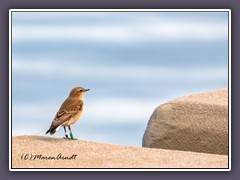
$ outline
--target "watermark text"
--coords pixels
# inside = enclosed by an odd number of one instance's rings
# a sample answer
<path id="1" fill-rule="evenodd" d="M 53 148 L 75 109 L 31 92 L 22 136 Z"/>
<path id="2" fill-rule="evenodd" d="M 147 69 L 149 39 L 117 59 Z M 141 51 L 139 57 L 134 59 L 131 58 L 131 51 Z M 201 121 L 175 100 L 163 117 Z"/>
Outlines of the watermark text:
<path id="1" fill-rule="evenodd" d="M 65 156 L 60 153 L 55 156 L 51 156 L 47 155 L 46 157 L 46 155 L 38 154 L 27 153 L 23 153 L 21 156 L 21 159 L 24 160 L 76 160 L 77 156 L 78 156 L 77 154 L 73 154 L 69 156 Z"/>

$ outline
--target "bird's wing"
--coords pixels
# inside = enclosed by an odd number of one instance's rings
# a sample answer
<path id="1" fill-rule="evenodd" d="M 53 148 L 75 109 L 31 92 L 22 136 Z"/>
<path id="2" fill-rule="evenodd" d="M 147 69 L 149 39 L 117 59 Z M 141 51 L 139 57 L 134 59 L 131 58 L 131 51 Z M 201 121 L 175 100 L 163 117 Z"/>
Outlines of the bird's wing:
<path id="1" fill-rule="evenodd" d="M 73 99 L 69 98 L 67 99 L 66 99 L 62 105 L 59 110 L 56 114 L 54 119 L 51 125 L 50 129 L 55 129 L 59 126 L 65 122 L 69 121 L 72 118 L 79 112 L 82 110 L 83 106 L 83 101 L 78 99 Z"/>

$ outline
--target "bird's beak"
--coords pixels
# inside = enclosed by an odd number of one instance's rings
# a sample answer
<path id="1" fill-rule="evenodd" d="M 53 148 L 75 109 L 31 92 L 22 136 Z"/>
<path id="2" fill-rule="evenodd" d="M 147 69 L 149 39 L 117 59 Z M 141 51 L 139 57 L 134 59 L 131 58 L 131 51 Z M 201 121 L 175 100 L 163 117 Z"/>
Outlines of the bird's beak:
<path id="1" fill-rule="evenodd" d="M 85 91 L 89 91 L 91 89 L 85 89 Z"/>

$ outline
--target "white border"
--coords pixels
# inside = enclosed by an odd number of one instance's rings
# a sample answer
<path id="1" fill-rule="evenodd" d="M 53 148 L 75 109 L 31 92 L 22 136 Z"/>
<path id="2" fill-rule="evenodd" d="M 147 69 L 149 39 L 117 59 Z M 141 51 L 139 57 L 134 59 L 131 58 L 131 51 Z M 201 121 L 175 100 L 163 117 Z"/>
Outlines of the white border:
<path id="1" fill-rule="evenodd" d="M 194 11 L 199 11 L 206 12 L 210 11 L 217 12 L 227 11 L 229 12 L 232 10 L 228 9 L 11 9 L 8 11 L 20 11 L 18 12 L 27 11 L 44 11 L 42 12 L 50 11 L 48 12 L 52 11 L 55 12 L 59 11 L 63 11 L 67 12 L 71 11 L 76 12 L 81 11 L 85 12 L 92 11 L 100 11 L 98 12 L 105 11 L 123 11 L 121 12 L 130 11 L 143 11 L 141 12 L 147 11 L 160 12 L 158 11 L 166 12 L 173 11 L 178 12 L 189 11 L 187 12 Z"/>
<path id="2" fill-rule="evenodd" d="M 229 85 L 228 90 L 228 96 L 229 100 L 228 104 L 229 110 L 229 120 L 228 118 L 229 126 L 229 142 L 228 140 L 229 144 L 229 171 L 231 171 L 231 119 L 232 121 L 231 116 L 231 91 L 232 93 L 231 88 L 231 10 L 228 11 L 229 15 L 229 20 L 228 18 L 229 24 L 228 32 L 229 36 L 228 39 L 229 47 L 228 51 L 229 55 L 228 64 L 229 68 L 228 66 L 229 73 L 228 71 L 228 78 L 229 76 L 228 81 Z"/>
<path id="3" fill-rule="evenodd" d="M 9 168 L 10 172 L 12 170 L 13 172 L 13 169 L 11 169 L 11 164 L 12 156 L 11 152 L 12 146 L 11 147 L 12 143 L 12 114 L 11 116 L 12 108 L 12 89 L 11 85 L 12 81 L 12 75 L 11 77 L 12 71 L 12 66 L 11 68 L 12 63 L 10 62 L 12 62 L 12 58 L 11 54 L 12 50 L 11 48 L 12 44 L 11 37 L 12 33 L 11 28 L 12 27 L 11 20 L 11 10 L 9 10 Z"/>
<path id="4" fill-rule="evenodd" d="M 9 12 L 9 170 L 12 171 L 231 171 L 231 10 L 229 9 L 10 9 Z M 224 11 L 229 13 L 229 27 L 228 32 L 229 30 L 229 35 L 228 40 L 229 46 L 228 53 L 229 51 L 228 64 L 228 81 L 229 85 L 228 89 L 229 103 L 228 101 L 229 113 L 229 131 L 229 168 L 227 169 L 200 169 L 202 168 L 196 169 L 141 169 L 133 169 L 135 168 L 123 169 L 112 168 L 106 169 L 27 169 L 29 168 L 21 169 L 12 169 L 11 164 L 12 156 L 11 152 L 12 146 L 12 134 L 11 123 L 12 116 L 11 112 L 12 110 L 11 83 L 11 72 L 12 68 L 11 66 L 12 56 L 11 51 L 12 53 L 11 46 L 12 48 L 11 30 L 12 26 L 11 17 L 13 11 L 16 12 L 28 11 L 26 12 L 34 11 L 38 11 L 43 12 L 50 11 L 54 12 L 59 11 L 67 12 L 65 11 L 71 12 L 69 11 L 75 12 L 80 11 L 84 12 L 93 11 L 99 12 L 106 11 L 122 11 L 120 12 L 130 11 L 134 12 L 138 11 L 145 12 L 145 11 L 158 12 L 160 11 L 165 12 L 173 11 L 178 12 L 192 12 L 196 11 L 203 12 L 209 11 L 216 12 L 220 12 Z"/>

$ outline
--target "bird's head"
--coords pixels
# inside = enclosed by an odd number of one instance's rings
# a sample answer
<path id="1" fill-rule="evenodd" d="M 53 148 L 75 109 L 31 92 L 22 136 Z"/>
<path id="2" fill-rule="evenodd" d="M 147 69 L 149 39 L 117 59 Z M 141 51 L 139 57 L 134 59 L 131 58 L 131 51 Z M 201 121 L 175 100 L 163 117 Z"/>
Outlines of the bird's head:
<path id="1" fill-rule="evenodd" d="M 83 94 L 91 89 L 85 89 L 82 87 L 76 87 L 72 89 L 69 95 L 71 97 L 75 97 L 82 98 Z"/>

